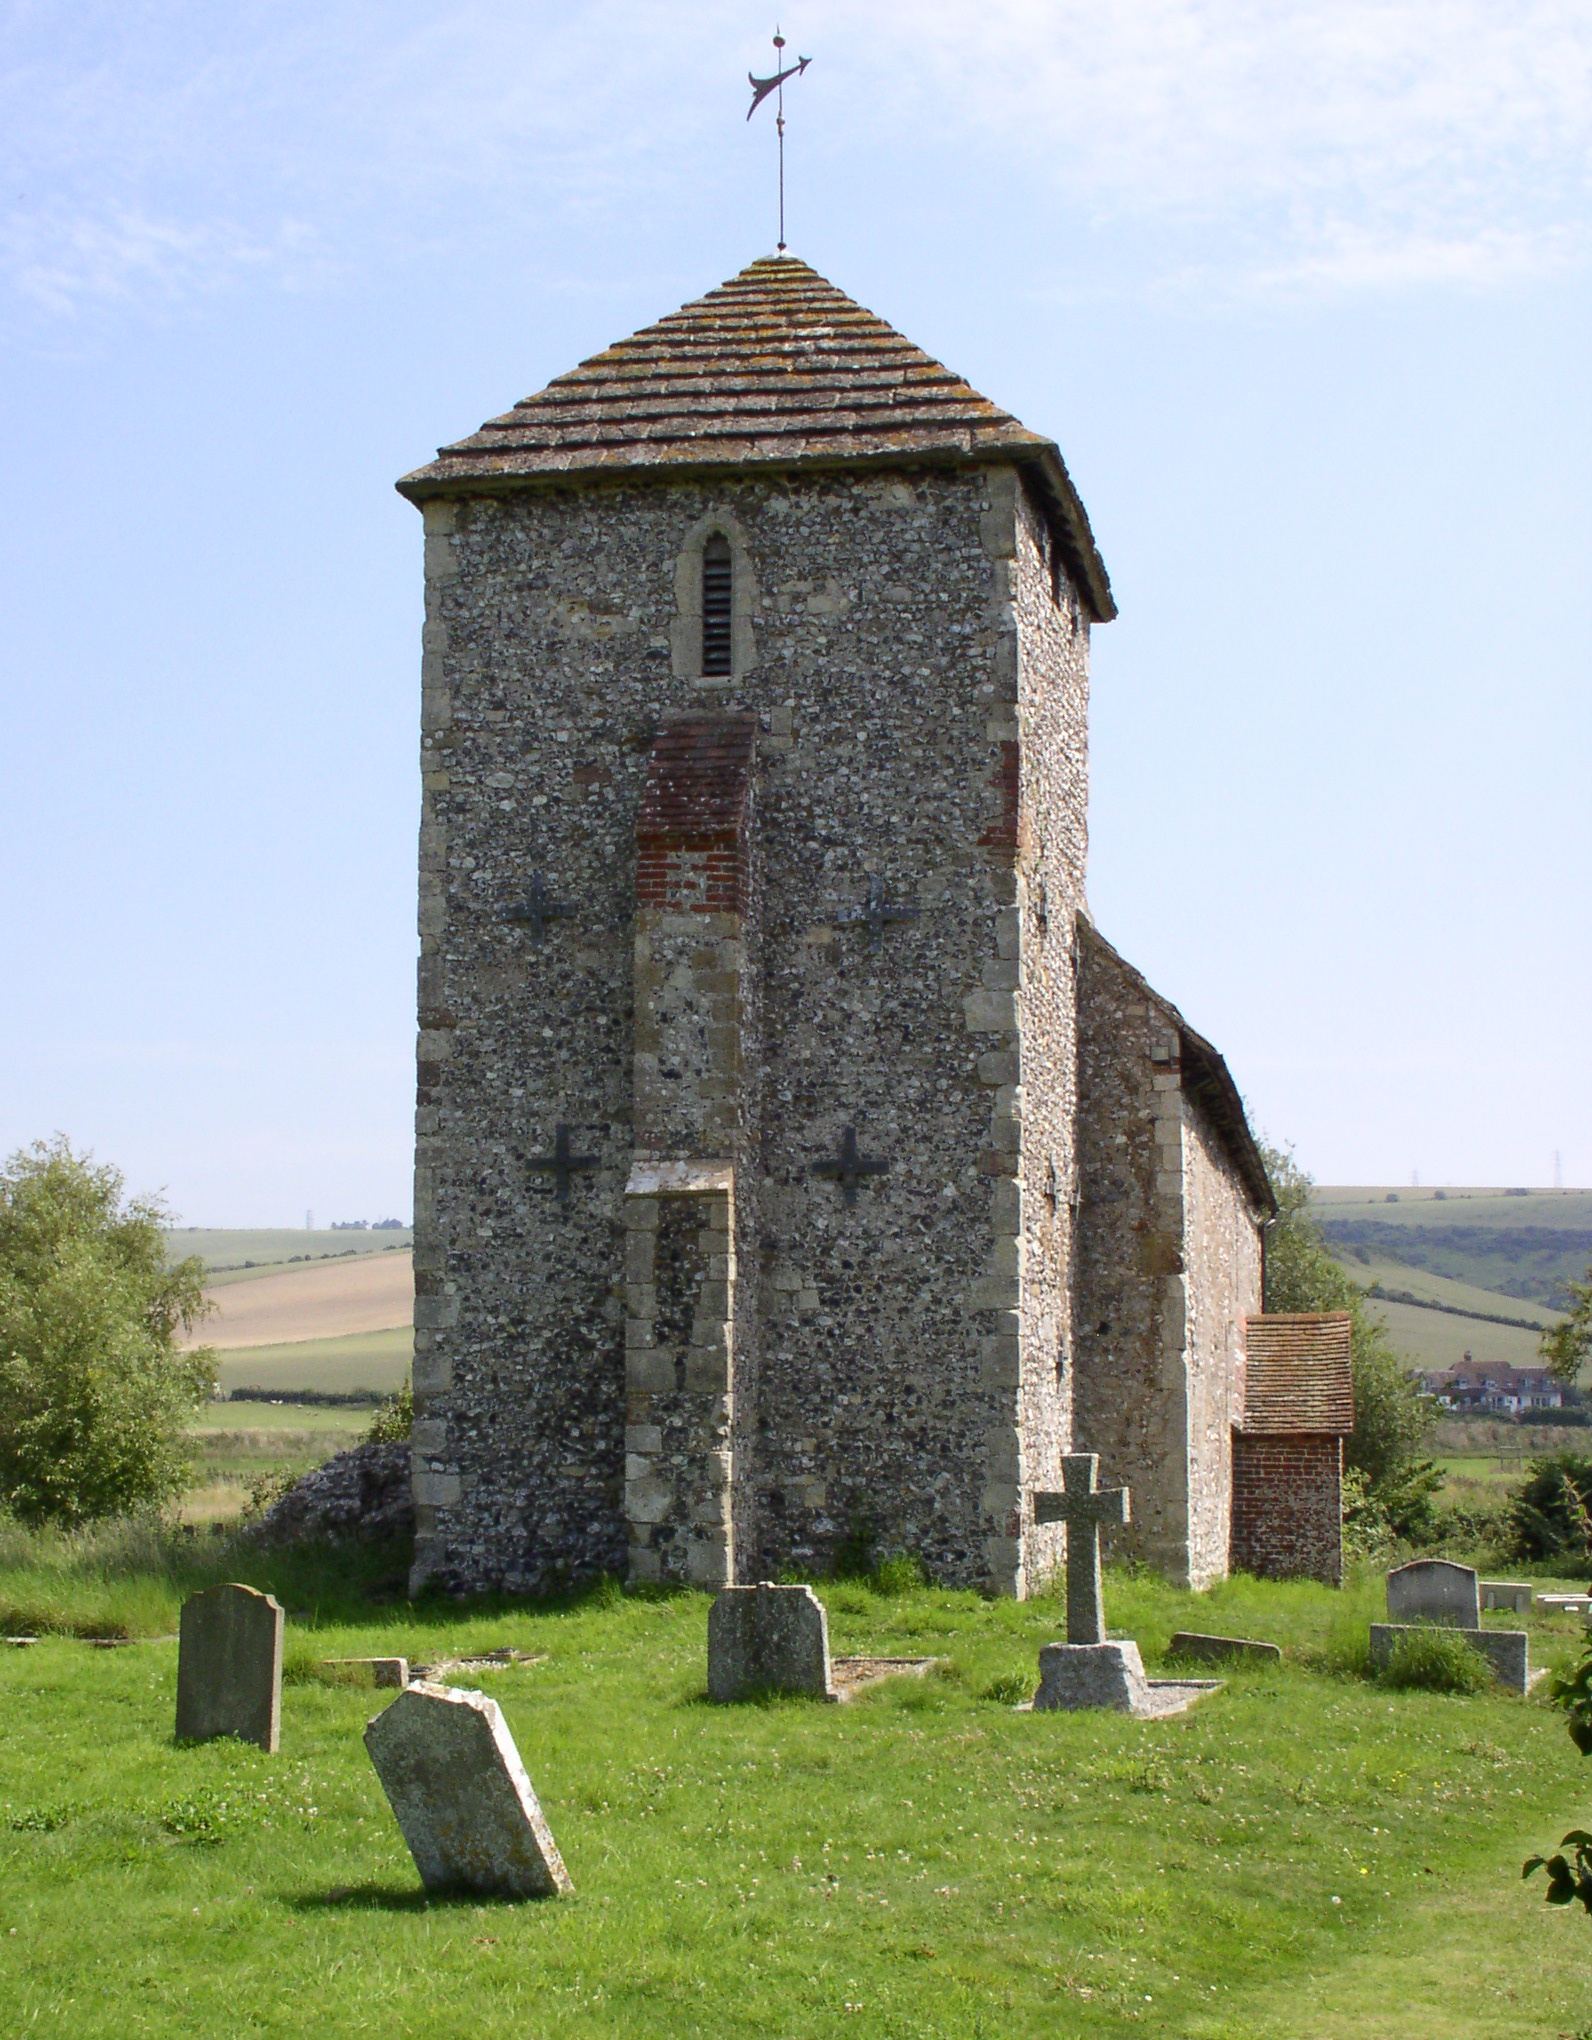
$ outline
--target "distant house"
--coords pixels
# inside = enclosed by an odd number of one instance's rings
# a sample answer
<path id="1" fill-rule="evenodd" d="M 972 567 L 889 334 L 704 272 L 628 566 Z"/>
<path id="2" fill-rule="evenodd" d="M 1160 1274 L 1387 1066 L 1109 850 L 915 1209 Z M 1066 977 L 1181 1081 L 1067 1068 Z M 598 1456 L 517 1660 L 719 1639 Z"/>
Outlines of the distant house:
<path id="1" fill-rule="evenodd" d="M 1242 1421 L 1234 1427 L 1230 1567 L 1261 1577 L 1311 1576 L 1336 1586 L 1342 1584 L 1342 1486 L 1343 1440 L 1354 1428 L 1350 1355 L 1352 1320 L 1347 1313 L 1257 1315 L 1247 1318 Z"/>
<path id="2" fill-rule="evenodd" d="M 1447 1409 L 1513 1416 L 1530 1410 L 1563 1408 L 1564 1401 L 1563 1384 L 1546 1368 L 1519 1368 L 1508 1362 L 1478 1362 L 1467 1359 L 1452 1368 L 1427 1372 L 1421 1376 L 1422 1386 Z"/>

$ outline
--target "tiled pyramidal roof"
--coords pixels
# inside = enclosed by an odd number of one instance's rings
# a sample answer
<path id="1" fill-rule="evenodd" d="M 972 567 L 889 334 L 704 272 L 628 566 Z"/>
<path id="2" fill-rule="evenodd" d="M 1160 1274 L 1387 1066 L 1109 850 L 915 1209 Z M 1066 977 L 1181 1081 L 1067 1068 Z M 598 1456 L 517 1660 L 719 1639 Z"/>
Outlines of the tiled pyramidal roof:
<path id="1" fill-rule="evenodd" d="M 412 499 L 510 489 L 558 479 L 662 470 L 677 474 L 858 465 L 972 464 L 1007 458 L 1027 468 L 1050 512 L 1084 601 L 1097 621 L 1115 615 L 1107 574 L 1058 450 L 793 256 L 762 258 L 704 297 L 587 360 L 402 480 L 397 486 Z"/>
<path id="2" fill-rule="evenodd" d="M 1243 1431 L 1247 1434 L 1349 1434 L 1354 1428 L 1351 1358 L 1352 1320 L 1348 1313 L 1266 1314 L 1245 1319 L 1246 1373 Z"/>

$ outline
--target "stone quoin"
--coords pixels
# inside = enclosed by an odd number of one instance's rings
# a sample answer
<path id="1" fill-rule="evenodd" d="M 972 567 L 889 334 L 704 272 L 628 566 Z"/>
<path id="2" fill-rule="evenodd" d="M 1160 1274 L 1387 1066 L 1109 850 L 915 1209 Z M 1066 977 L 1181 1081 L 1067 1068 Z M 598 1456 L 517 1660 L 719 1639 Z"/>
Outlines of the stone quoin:
<path id="1" fill-rule="evenodd" d="M 934 1578 L 1022 1595 L 1054 1575 L 1066 1533 L 1027 1507 L 1077 1444 L 1134 1491 L 1134 1522 L 1116 1540 L 1196 1585 L 1226 1570 L 1245 1319 L 1260 1311 L 1261 1228 L 1276 1207 L 1234 1085 L 1219 1055 L 1095 933 L 1085 900 L 1089 631 L 1116 613 L 1103 564 L 1059 451 L 793 257 L 778 256 L 581 365 L 398 484 L 425 514 L 413 1474 L 416 1584 L 535 1593 L 602 1573 L 721 1587 L 829 1568 L 842 1549 L 913 1550 Z"/>

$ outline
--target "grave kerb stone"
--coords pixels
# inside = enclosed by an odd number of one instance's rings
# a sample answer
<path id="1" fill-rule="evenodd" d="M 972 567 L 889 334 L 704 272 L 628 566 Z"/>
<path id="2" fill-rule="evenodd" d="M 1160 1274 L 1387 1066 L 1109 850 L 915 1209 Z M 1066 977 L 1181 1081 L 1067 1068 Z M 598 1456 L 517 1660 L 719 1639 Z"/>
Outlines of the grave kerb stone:
<path id="1" fill-rule="evenodd" d="M 1237 1659 L 1275 1663 L 1281 1660 L 1280 1647 L 1268 1642 L 1234 1638 L 1195 1632 L 1179 1632 L 1173 1635 L 1168 1646 L 1168 1655 L 1212 1662 Z"/>
<path id="2" fill-rule="evenodd" d="M 1530 1583 L 1510 1581 L 1481 1581 L 1479 1587 L 1482 1611 L 1508 1609 L 1518 1614 L 1528 1614 L 1533 1604 L 1533 1589 Z"/>
<path id="3" fill-rule="evenodd" d="M 1540 1674 L 1533 1675 L 1528 1667 L 1528 1632 L 1475 1628 L 1461 1628 L 1451 1624 L 1439 1625 L 1462 1637 L 1489 1659 L 1497 1680 L 1523 1695 Z M 1370 1625 L 1370 1659 L 1373 1670 L 1383 1671 L 1389 1663 L 1396 1638 L 1434 1625 L 1388 1623 Z"/>

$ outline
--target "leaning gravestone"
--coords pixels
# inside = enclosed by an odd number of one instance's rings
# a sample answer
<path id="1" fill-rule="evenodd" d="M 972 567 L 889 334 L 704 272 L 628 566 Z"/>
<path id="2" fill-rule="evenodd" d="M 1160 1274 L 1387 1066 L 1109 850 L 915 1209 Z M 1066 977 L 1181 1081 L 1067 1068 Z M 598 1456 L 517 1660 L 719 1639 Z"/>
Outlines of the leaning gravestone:
<path id="1" fill-rule="evenodd" d="M 240 1584 L 225 1584 L 190 1597 L 181 1609 L 175 1734 L 179 1741 L 203 1741 L 229 1735 L 255 1744 L 270 1754 L 279 1748 L 284 1611 L 273 1597 Z"/>
<path id="2" fill-rule="evenodd" d="M 1105 1638 L 1099 1536 L 1102 1523 L 1125 1524 L 1130 1520 L 1130 1497 L 1127 1488 L 1100 1491 L 1097 1486 L 1098 1455 L 1083 1453 L 1063 1456 L 1064 1493 L 1036 1493 L 1033 1499 L 1035 1524 L 1060 1521 L 1067 1524 L 1067 1592 L 1068 1642 L 1046 1645 L 1040 1649 L 1040 1685 L 1031 1704 L 1034 1711 L 1106 1708 L 1148 1719 L 1183 1711 L 1222 1682 L 1147 1680 L 1136 1641 Z"/>
<path id="3" fill-rule="evenodd" d="M 825 1608 L 807 1585 L 782 1586 L 764 1581 L 756 1586 L 723 1588 L 710 1609 L 708 1633 L 708 1688 L 714 1702 L 735 1702 L 759 1692 L 805 1693 L 824 1700 L 835 1700 Z"/>
<path id="4" fill-rule="evenodd" d="M 426 1889 L 522 1898 L 569 1894 L 574 1889 L 497 1702 L 479 1693 L 417 1683 L 368 1724 L 363 1739 Z"/>
<path id="5" fill-rule="evenodd" d="M 1390 1571 L 1386 1577 L 1387 1612 L 1391 1623 L 1434 1623 L 1471 1630 L 1480 1628 L 1479 1576 L 1474 1569 L 1443 1560 L 1418 1560 Z"/>

